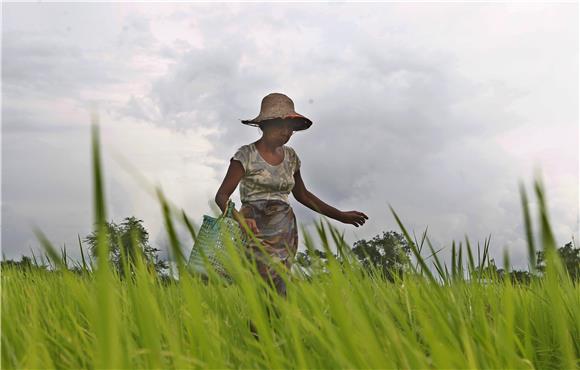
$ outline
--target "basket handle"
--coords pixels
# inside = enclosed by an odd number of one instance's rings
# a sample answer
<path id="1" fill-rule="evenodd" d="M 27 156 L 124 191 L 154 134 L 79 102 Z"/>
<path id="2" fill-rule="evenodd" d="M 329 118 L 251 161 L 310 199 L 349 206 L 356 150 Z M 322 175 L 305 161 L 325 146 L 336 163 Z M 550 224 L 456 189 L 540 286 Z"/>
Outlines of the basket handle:
<path id="1" fill-rule="evenodd" d="M 229 199 L 228 199 L 226 207 L 226 210 L 220 216 L 220 218 L 228 217 L 233 218 L 233 210 L 235 207 L 235 203 Z"/>

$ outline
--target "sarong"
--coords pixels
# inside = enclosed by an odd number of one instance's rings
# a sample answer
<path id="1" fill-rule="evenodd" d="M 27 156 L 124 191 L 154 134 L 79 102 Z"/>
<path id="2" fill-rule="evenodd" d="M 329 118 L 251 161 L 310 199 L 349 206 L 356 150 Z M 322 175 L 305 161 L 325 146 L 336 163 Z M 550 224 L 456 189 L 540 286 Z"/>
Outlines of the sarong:
<path id="1" fill-rule="evenodd" d="M 255 220 L 259 231 L 255 236 L 261 243 L 267 253 L 273 259 L 272 263 L 276 263 L 281 267 L 290 270 L 293 261 L 297 251 L 298 243 L 298 233 L 295 214 L 289 204 L 280 200 L 257 200 L 249 202 L 243 202 L 239 212 L 246 218 L 251 218 Z M 269 277 L 273 280 L 274 286 L 277 292 L 284 297 L 286 296 L 286 286 L 283 280 L 273 268 L 260 257 L 263 254 L 252 239 L 249 243 L 248 251 L 255 261 L 261 276 L 269 283 Z"/>

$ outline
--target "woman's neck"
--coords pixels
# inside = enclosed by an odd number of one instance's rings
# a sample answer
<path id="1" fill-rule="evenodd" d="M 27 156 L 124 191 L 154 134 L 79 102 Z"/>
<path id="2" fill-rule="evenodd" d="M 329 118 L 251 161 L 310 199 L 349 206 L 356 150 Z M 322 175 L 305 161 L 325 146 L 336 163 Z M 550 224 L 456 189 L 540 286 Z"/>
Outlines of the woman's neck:
<path id="1" fill-rule="evenodd" d="M 261 138 L 255 142 L 255 144 L 260 146 L 260 148 L 270 153 L 274 154 L 284 145 L 279 145 L 276 143 L 269 142 L 263 137 Z"/>

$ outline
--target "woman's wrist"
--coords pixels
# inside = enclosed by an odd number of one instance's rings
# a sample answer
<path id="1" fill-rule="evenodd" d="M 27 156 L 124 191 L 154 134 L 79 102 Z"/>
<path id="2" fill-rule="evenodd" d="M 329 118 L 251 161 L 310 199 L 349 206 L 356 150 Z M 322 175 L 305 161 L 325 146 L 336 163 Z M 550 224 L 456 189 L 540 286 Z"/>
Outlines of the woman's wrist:
<path id="1" fill-rule="evenodd" d="M 327 204 L 309 192 L 308 197 L 309 208 L 319 213 L 335 220 L 342 221 L 343 216 L 343 212 Z"/>
<path id="2" fill-rule="evenodd" d="M 335 217 L 331 217 L 338 221 L 343 222 L 343 218 L 344 212 L 337 209 L 337 214 L 336 212 Z"/>

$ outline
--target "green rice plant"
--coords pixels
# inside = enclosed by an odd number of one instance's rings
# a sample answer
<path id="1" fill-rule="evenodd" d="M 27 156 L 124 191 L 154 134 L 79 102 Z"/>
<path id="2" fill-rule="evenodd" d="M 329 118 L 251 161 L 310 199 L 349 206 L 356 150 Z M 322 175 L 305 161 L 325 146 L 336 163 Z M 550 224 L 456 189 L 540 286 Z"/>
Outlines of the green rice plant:
<path id="1" fill-rule="evenodd" d="M 530 266 L 534 270 L 533 254 L 538 250 L 546 251 L 546 274 L 524 286 L 500 277 L 490 263 L 490 236 L 474 251 L 467 235 L 464 242 L 451 242 L 451 261 L 443 261 L 424 230 L 419 241 L 409 233 L 392 206 L 391 211 L 411 248 L 412 256 L 402 274 L 389 281 L 372 265 L 366 270 L 353 255 L 343 233 L 323 219 L 315 224 L 317 240 L 302 227 L 301 238 L 307 249 L 325 251 L 328 258 L 324 264 L 315 263 L 307 275 L 274 267 L 287 283 L 287 298 L 281 297 L 259 274 L 255 264 L 239 241 L 226 243 L 227 257 L 224 261 L 234 281 L 226 282 L 208 265 L 209 276 L 205 278 L 190 272 L 185 265 L 182 244 L 175 229 L 182 224 L 196 240 L 197 227 L 183 209 L 176 207 L 162 190 L 141 180 L 159 204 L 177 272 L 164 281 L 148 268 L 134 235 L 129 252 L 121 250 L 122 275 L 107 260 L 109 245 L 103 231 L 106 212 L 97 118 L 93 116 L 92 136 L 94 217 L 99 233 L 97 264 L 85 260 L 81 238 L 82 275 L 70 273 L 66 246 L 59 254 L 45 235 L 36 230 L 50 269 L 34 268 L 26 271 L 10 266 L 2 267 L 1 368 L 116 368 L 166 368 L 171 369 L 200 368 L 415 368 L 419 369 L 478 368 L 573 369 L 580 366 L 580 288 L 566 272 L 558 256 L 541 181 L 535 180 L 534 190 L 538 203 L 539 240 L 536 240 L 524 187 L 520 186 Z M 259 338 L 253 337 L 248 324 L 255 323 Z M 509 253 L 505 250 L 504 269 L 509 269 Z M 39 262 L 33 254 L 36 266 L 46 263 L 42 254 Z M 257 238 L 244 226 L 253 241 Z"/>

